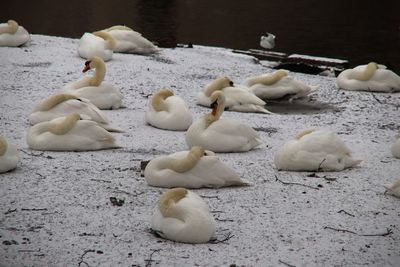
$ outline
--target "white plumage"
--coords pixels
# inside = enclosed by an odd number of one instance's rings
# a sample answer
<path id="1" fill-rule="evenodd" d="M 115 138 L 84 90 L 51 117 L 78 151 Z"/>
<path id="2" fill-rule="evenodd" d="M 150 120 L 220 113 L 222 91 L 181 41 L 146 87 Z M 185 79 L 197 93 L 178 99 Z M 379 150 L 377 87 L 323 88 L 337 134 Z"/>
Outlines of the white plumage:
<path id="1" fill-rule="evenodd" d="M 319 170 L 328 171 L 340 171 L 344 169 L 358 165 L 361 161 L 352 157 L 351 152 L 345 144 L 336 133 L 325 130 L 308 129 L 297 134 L 295 138 L 285 143 L 283 147 L 279 149 L 275 156 L 275 164 L 278 169 L 292 171 L 315 171 Z"/>
<path id="2" fill-rule="evenodd" d="M 113 53 L 113 49 L 115 46 L 115 41 L 108 33 L 102 32 L 96 32 L 94 33 L 85 33 L 81 38 L 79 43 L 78 52 L 79 56 L 85 59 L 89 59 L 95 56 L 102 58 L 104 61 L 108 61 L 112 59 Z"/>
<path id="3" fill-rule="evenodd" d="M 196 194 L 183 188 L 175 188 L 167 191 L 162 195 L 159 202 L 154 211 L 151 224 L 153 230 L 163 238 L 179 242 L 188 243 L 206 243 L 211 239 L 215 232 L 215 221 L 208 208 L 207 204 Z"/>
<path id="4" fill-rule="evenodd" d="M 400 160 L 400 133 L 396 135 L 396 139 L 394 143 L 392 144 L 391 149 L 392 154 L 395 158 L 399 158 Z"/>
<path id="5" fill-rule="evenodd" d="M 18 152 L 16 148 L 13 144 L 7 142 L 5 138 L 4 137 L 0 135 L 0 173 L 2 173 L 15 169 L 19 160 L 19 156 Z"/>
<path id="6" fill-rule="evenodd" d="M 4 23 L 0 24 L 0 46 L 2 46 L 15 47 L 20 46 L 30 41 L 30 35 L 24 27 L 20 26 L 19 26 L 17 22 L 13 20 L 9 20 L 8 23 Z"/>

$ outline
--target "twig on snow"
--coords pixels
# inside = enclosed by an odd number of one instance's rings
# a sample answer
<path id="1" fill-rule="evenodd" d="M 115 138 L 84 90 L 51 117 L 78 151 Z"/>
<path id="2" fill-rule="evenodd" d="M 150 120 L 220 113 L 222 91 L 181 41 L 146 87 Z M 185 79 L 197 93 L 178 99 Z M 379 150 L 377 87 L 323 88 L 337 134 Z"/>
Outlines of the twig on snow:
<path id="1" fill-rule="evenodd" d="M 47 211 L 47 208 L 23 208 L 20 210 L 25 211 Z"/>
<path id="2" fill-rule="evenodd" d="M 316 187 L 312 186 L 299 183 L 293 182 L 287 182 L 280 180 L 275 174 L 276 181 L 278 181 L 285 185 L 297 185 L 313 189 L 318 190 L 319 190 L 319 187 Z"/>
<path id="3" fill-rule="evenodd" d="M 340 232 L 346 232 L 360 236 L 386 236 L 391 234 L 394 232 L 389 228 L 387 228 L 385 233 L 373 234 L 360 234 L 350 230 L 337 228 L 332 227 L 328 226 L 324 226 L 324 229 L 328 229 Z"/>
<path id="4" fill-rule="evenodd" d="M 320 163 L 317 169 L 317 171 L 320 171 L 321 169 L 322 164 L 326 161 L 326 158 L 324 158 Z"/>
<path id="5" fill-rule="evenodd" d="M 87 250 L 85 250 L 83 254 L 80 257 L 80 261 L 78 263 L 78 267 L 80 267 L 82 263 L 86 264 L 86 266 L 90 266 L 89 265 L 88 263 L 84 261 L 84 258 L 86 254 L 91 252 L 92 253 L 96 252 L 95 250 L 91 249 Z"/>
<path id="6" fill-rule="evenodd" d="M 89 179 L 92 181 L 101 182 L 106 183 L 110 183 L 112 182 L 108 180 L 96 179 Z"/>
<path id="7" fill-rule="evenodd" d="M 277 260 L 280 262 L 278 263 L 281 263 L 289 267 L 297 267 L 294 265 L 292 265 L 281 260 Z"/>
<path id="8" fill-rule="evenodd" d="M 354 217 L 356 216 L 352 214 L 342 209 L 337 212 L 338 213 L 346 213 L 344 214 Z"/>
<path id="9" fill-rule="evenodd" d="M 15 209 L 9 209 L 3 214 L 6 215 L 17 211 L 16 207 Z"/>
<path id="10" fill-rule="evenodd" d="M 215 198 L 219 200 L 219 196 L 211 196 L 199 195 L 203 198 Z"/>
<path id="11" fill-rule="evenodd" d="M 384 104 L 381 100 L 380 102 L 380 98 L 379 100 L 374 93 L 371 93 L 372 96 L 378 103 L 383 104 Z"/>
<path id="12" fill-rule="evenodd" d="M 209 243 L 216 244 L 220 243 L 224 243 L 229 240 L 233 237 L 235 236 L 230 232 L 223 238 L 225 239 L 219 240 L 216 238 L 209 241 Z"/>
<path id="13" fill-rule="evenodd" d="M 151 253 L 149 257 L 149 259 L 146 259 L 144 260 L 146 265 L 144 266 L 146 267 L 150 267 L 152 263 L 154 260 L 152 258 L 153 254 L 157 252 L 159 252 L 162 250 L 160 249 L 154 249 Z"/>

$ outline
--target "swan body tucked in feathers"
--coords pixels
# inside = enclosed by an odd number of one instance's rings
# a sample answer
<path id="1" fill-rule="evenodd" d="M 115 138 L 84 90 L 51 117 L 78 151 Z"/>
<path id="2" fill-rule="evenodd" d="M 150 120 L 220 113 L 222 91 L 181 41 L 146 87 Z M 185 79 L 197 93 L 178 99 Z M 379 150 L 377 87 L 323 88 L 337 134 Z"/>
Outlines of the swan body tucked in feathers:
<path id="1" fill-rule="evenodd" d="M 257 132 L 252 128 L 238 121 L 231 119 L 220 119 L 225 107 L 225 99 L 224 94 L 220 91 L 216 91 L 211 96 L 211 102 L 212 112 L 195 121 L 189 128 L 186 134 L 186 142 L 190 148 L 194 146 L 200 146 L 205 149 L 217 152 L 244 152 L 250 150 L 263 143 L 262 142 Z"/>
<path id="2" fill-rule="evenodd" d="M 152 219 L 151 226 L 154 231 L 163 238 L 184 243 L 205 243 L 210 241 L 215 232 L 215 221 L 209 210 L 207 205 L 202 198 L 193 192 L 183 188 L 173 188 L 162 194 L 158 204 L 155 208 Z"/>
<path id="3" fill-rule="evenodd" d="M 16 168 L 19 160 L 19 157 L 18 152 L 16 148 L 13 144 L 8 143 L 4 137 L 0 135 L 0 173 L 2 173 L 7 172 Z"/>
<path id="4" fill-rule="evenodd" d="M 145 119 L 147 123 L 157 128 L 168 130 L 184 131 L 188 129 L 192 122 L 192 116 L 187 107 L 183 99 L 179 97 L 174 95 L 172 91 L 164 88 L 165 89 L 161 89 L 154 94 L 149 104 L 149 109 L 145 115 Z"/>
<path id="5" fill-rule="evenodd" d="M 78 97 L 88 99 L 93 104 L 100 109 L 117 109 L 123 106 L 122 101 L 123 97 L 119 90 L 110 84 L 103 81 L 106 73 L 106 68 L 104 62 L 100 57 L 94 57 L 85 62 L 85 66 L 82 72 L 85 72 L 91 69 L 95 69 L 95 74 L 91 77 L 85 77 L 75 82 L 68 83 L 64 88 L 64 92 L 74 95 Z"/>
<path id="6" fill-rule="evenodd" d="M 151 42 L 145 38 L 138 32 L 134 31 L 130 28 L 126 26 L 117 25 L 103 30 L 109 34 L 114 38 L 116 44 L 112 51 L 122 53 L 128 53 L 143 54 L 145 55 L 159 52 L 161 50 Z"/>
<path id="7" fill-rule="evenodd" d="M 1 23 L 0 26 L 0 46 L 2 46 L 15 47 L 20 46 L 30 41 L 30 35 L 24 27 L 20 26 L 19 26 L 17 22 L 13 20 L 10 20 L 6 23 Z"/>
<path id="8" fill-rule="evenodd" d="M 279 170 L 296 171 L 315 171 L 319 170 L 328 171 L 340 171 L 344 169 L 358 165 L 361 161 L 352 157 L 351 152 L 345 144 L 336 133 L 325 130 L 308 129 L 297 134 L 295 138 L 286 142 L 282 148 L 275 154 L 275 165 Z"/>
<path id="9" fill-rule="evenodd" d="M 197 95 L 197 103 L 200 105 L 209 107 L 211 103 L 211 96 L 213 92 L 218 91 L 223 91 L 225 98 L 225 108 L 228 110 L 243 112 L 251 112 L 272 113 L 263 107 L 267 104 L 266 103 L 248 90 L 247 88 L 238 86 L 233 86 L 233 82 L 229 78 L 225 77 L 220 77 L 215 80 L 208 85 L 203 88 Z"/>
<path id="10" fill-rule="evenodd" d="M 30 148 L 36 150 L 69 151 L 81 151 L 96 150 L 112 148 L 120 148 L 116 145 L 114 137 L 110 133 L 93 121 L 87 120 L 80 120 L 80 115 L 76 113 L 72 113 L 64 117 L 60 117 L 52 120 L 39 123 L 31 127 L 28 132 L 27 139 L 27 143 Z"/>
<path id="11" fill-rule="evenodd" d="M 384 186 L 386 190 L 385 193 L 385 194 L 389 194 L 398 198 L 400 198 L 400 179 L 397 179 L 392 185 L 388 186 Z"/>
<path id="12" fill-rule="evenodd" d="M 392 154 L 395 158 L 399 158 L 400 160 L 400 133 L 396 135 L 396 139 L 394 143 L 392 144 L 391 149 Z"/>
<path id="13" fill-rule="evenodd" d="M 100 31 L 101 32 L 88 33 L 84 33 L 80 40 L 79 45 L 78 52 L 79 56 L 85 59 L 89 59 L 95 56 L 102 58 L 104 61 L 108 61 L 112 59 L 113 54 L 113 50 L 116 44 L 114 38 L 110 34 L 106 32 Z"/>
<path id="14" fill-rule="evenodd" d="M 287 99 L 292 100 L 307 97 L 309 94 L 318 90 L 319 86 L 309 86 L 301 82 L 295 80 L 293 77 L 289 76 L 287 72 L 283 70 L 277 70 L 275 72 L 258 76 L 248 78 L 243 81 L 241 85 L 248 87 L 250 91 L 260 98 L 267 100 L 272 100 Z"/>
<path id="15" fill-rule="evenodd" d="M 387 70 L 385 66 L 381 65 L 372 62 L 367 65 L 361 65 L 354 68 L 345 70 L 338 75 L 337 79 L 337 83 L 338 87 L 343 89 L 350 90 L 377 91 L 375 92 L 396 92 L 400 91 L 400 76 L 389 70 Z"/>
<path id="16" fill-rule="evenodd" d="M 208 187 L 217 188 L 226 186 L 245 185 L 249 184 L 245 181 L 241 180 L 234 170 L 217 158 L 213 152 L 207 151 L 200 147 L 195 146 L 189 151 L 183 151 L 164 156 L 157 157 L 149 162 L 145 169 L 144 175 L 147 182 L 150 186 L 173 188 L 173 187 L 196 188 Z"/>
<path id="17" fill-rule="evenodd" d="M 29 117 L 29 120 L 32 125 L 36 124 L 40 122 L 47 121 L 51 120 L 55 118 L 65 116 L 73 112 L 79 113 L 80 117 L 87 120 L 92 120 L 98 123 L 102 127 L 109 131 L 122 132 L 125 131 L 117 127 L 111 125 L 106 115 L 95 106 L 88 100 L 83 98 L 79 98 L 73 95 L 64 93 L 60 93 L 51 96 L 40 102 L 33 110 Z"/>

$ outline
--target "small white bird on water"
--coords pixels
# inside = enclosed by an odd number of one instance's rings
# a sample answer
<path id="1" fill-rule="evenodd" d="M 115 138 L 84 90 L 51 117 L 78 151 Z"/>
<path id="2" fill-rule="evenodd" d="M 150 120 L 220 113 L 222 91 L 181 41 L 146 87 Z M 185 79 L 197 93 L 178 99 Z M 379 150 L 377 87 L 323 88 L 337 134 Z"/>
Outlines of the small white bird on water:
<path id="1" fill-rule="evenodd" d="M 261 36 L 260 42 L 260 46 L 266 49 L 271 49 L 275 47 L 275 40 L 276 36 L 272 34 L 267 32 L 266 35 Z"/>

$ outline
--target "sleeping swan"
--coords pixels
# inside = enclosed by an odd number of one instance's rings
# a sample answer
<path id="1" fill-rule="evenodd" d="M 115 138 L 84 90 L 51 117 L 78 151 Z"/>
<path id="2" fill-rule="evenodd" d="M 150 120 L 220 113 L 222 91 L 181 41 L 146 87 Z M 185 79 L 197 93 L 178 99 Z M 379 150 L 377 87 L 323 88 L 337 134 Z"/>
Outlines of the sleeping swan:
<path id="1" fill-rule="evenodd" d="M 200 147 L 196 146 L 193 146 L 190 151 L 183 151 L 165 156 L 161 156 L 151 160 L 145 169 L 144 174 L 146 180 L 149 185 L 159 187 L 165 187 L 170 188 L 174 187 L 195 188 L 207 187 L 216 188 L 227 186 L 242 185 L 248 185 L 248 183 L 241 180 L 234 170 L 217 158 L 213 152 L 207 151 Z"/>
<path id="2" fill-rule="evenodd" d="M 52 120 L 39 123 L 31 127 L 28 132 L 27 139 L 27 143 L 30 148 L 36 150 L 70 151 L 81 151 L 96 150 L 112 148 L 120 148 L 116 144 L 113 136 L 107 131 L 98 125 L 96 122 L 87 120 L 80 120 L 80 115 L 76 113 L 72 113 L 64 117 L 60 117 Z"/>
<path id="3" fill-rule="evenodd" d="M 73 95 L 65 93 L 59 93 L 51 96 L 40 102 L 33 110 L 29 117 L 30 124 L 33 125 L 44 121 L 48 121 L 58 117 L 66 116 L 70 113 L 74 112 L 78 113 L 82 119 L 91 120 L 97 122 L 100 126 L 109 131 L 121 132 L 125 131 L 115 126 L 110 125 L 109 121 L 105 114 L 101 111 L 88 100 L 83 98 L 79 98 Z"/>
<path id="4" fill-rule="evenodd" d="M 106 70 L 105 63 L 100 57 L 94 57 L 89 60 L 85 62 L 85 66 L 82 72 L 85 72 L 91 69 L 95 69 L 95 74 L 91 77 L 85 77 L 78 81 L 69 83 L 64 87 L 66 93 L 74 95 L 78 97 L 87 99 L 97 107 L 100 109 L 117 109 L 123 107 L 122 100 L 123 97 L 119 90 L 114 87 L 110 84 L 103 82 L 105 76 Z"/>
<path id="5" fill-rule="evenodd" d="M 338 87 L 343 89 L 350 90 L 377 91 L 375 92 L 396 92 L 400 91 L 400 77 L 392 71 L 387 70 L 385 66 L 381 65 L 372 62 L 367 65 L 362 65 L 358 66 L 353 69 L 349 69 L 345 70 L 338 75 L 337 79 L 337 83 Z"/>
<path id="6" fill-rule="evenodd" d="M 244 152 L 250 150 L 263 143 L 262 142 L 257 132 L 252 128 L 238 121 L 230 119 L 220 119 L 225 107 L 225 99 L 224 94 L 220 91 L 216 91 L 211 96 L 211 104 L 212 112 L 195 121 L 189 128 L 186 134 L 186 142 L 190 148 L 194 146 L 200 146 L 205 149 L 217 152 Z"/>
<path id="7" fill-rule="evenodd" d="M 396 139 L 392 146 L 391 145 L 391 150 L 392 154 L 395 158 L 399 158 L 400 160 L 400 133 L 396 135 Z"/>
<path id="8" fill-rule="evenodd" d="M 78 52 L 79 56 L 85 59 L 89 59 L 95 56 L 102 58 L 104 61 L 108 61 L 112 58 L 113 52 L 116 42 L 112 36 L 106 32 L 100 31 L 101 32 L 86 33 L 82 36 L 79 43 Z"/>
<path id="9" fill-rule="evenodd" d="M 18 152 L 16 148 L 13 144 L 9 144 L 4 137 L 0 135 L 0 173 L 2 173 L 15 169 L 19 160 L 19 157 Z"/>
<path id="10" fill-rule="evenodd" d="M 116 43 L 113 49 L 114 52 L 124 53 L 128 53 L 143 54 L 145 55 L 159 52 L 161 50 L 151 42 L 145 38 L 138 32 L 134 31 L 130 28 L 126 26 L 117 25 L 103 30 L 102 31 L 106 32 L 113 37 Z"/>
<path id="11" fill-rule="evenodd" d="M 19 26 L 17 22 L 13 20 L 10 20 L 6 23 L 4 23 L 0 24 L 0 46 L 2 46 L 15 47 L 20 46 L 26 43 L 30 40 L 30 36 L 26 29 L 24 27 L 20 26 Z"/>
<path id="12" fill-rule="evenodd" d="M 385 194 L 389 194 L 398 198 L 400 198 L 400 179 L 398 179 L 390 186 L 384 186 L 386 190 L 385 193 Z"/>
<path id="13" fill-rule="evenodd" d="M 149 109 L 145 115 L 145 119 L 147 123 L 157 128 L 168 130 L 184 131 L 188 129 L 192 122 L 192 116 L 187 107 L 183 99 L 177 96 L 175 96 L 171 90 L 165 88 L 157 91 L 153 96 L 149 104 Z"/>
<path id="14" fill-rule="evenodd" d="M 283 147 L 275 154 L 275 165 L 279 170 L 294 171 L 340 171 L 344 169 L 358 165 L 362 161 L 353 158 L 350 151 L 342 140 L 338 136 L 336 133 L 325 130 L 308 129 L 301 132 L 296 135 L 295 138 L 285 143 Z"/>
<path id="15" fill-rule="evenodd" d="M 208 85 L 203 88 L 197 95 L 197 103 L 200 105 L 209 107 L 211 103 L 211 96 L 213 92 L 218 91 L 222 91 L 225 96 L 225 108 L 228 110 L 243 112 L 251 112 L 272 113 L 264 108 L 266 103 L 248 90 L 247 88 L 241 87 L 233 86 L 233 82 L 227 77 L 220 77 L 215 80 Z"/>
<path id="16" fill-rule="evenodd" d="M 209 210 L 207 205 L 198 195 L 193 192 L 183 188 L 174 188 L 169 190 L 162 194 L 158 204 L 155 208 L 152 219 L 151 226 L 154 231 L 163 238 L 184 243 L 206 243 L 211 239 L 215 232 L 215 221 Z"/>
<path id="17" fill-rule="evenodd" d="M 241 85 L 248 87 L 250 91 L 262 99 L 269 100 L 289 99 L 291 101 L 299 98 L 303 98 L 308 96 L 309 94 L 318 90 L 319 86 L 309 86 L 298 81 L 296 81 L 292 76 L 288 76 L 288 72 L 282 70 L 278 70 L 271 73 L 262 75 L 248 78 L 243 81 Z"/>

